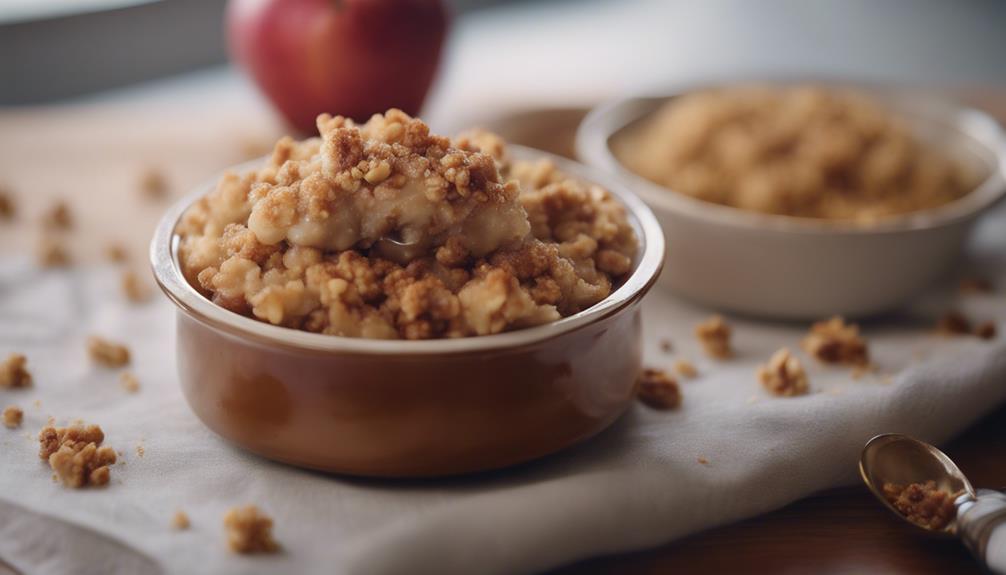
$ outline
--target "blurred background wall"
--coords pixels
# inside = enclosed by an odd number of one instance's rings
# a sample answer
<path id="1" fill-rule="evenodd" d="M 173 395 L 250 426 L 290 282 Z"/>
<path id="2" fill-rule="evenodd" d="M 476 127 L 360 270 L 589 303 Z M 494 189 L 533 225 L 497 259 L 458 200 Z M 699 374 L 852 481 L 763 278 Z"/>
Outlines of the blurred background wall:
<path id="1" fill-rule="evenodd" d="M 454 0 L 456 19 L 441 88 L 459 89 L 497 99 L 517 97 L 530 90 L 541 94 L 544 81 L 549 83 L 549 96 L 559 101 L 594 99 L 615 91 L 649 90 L 678 80 L 731 75 L 810 73 L 824 76 L 847 75 L 916 84 L 985 84 L 1006 82 L 1006 2 L 999 0 L 691 0 Z M 26 104 L 83 95 L 226 62 L 222 27 L 223 0 L 0 0 L 0 104 Z M 507 81 L 482 81 L 494 73 Z"/>

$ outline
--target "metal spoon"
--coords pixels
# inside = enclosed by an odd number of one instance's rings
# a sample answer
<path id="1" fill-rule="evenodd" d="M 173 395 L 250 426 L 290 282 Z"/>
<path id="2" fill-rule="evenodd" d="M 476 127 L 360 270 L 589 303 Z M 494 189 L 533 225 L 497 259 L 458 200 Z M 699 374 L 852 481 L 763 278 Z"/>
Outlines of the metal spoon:
<path id="1" fill-rule="evenodd" d="M 948 456 L 933 446 L 905 435 L 883 434 L 873 438 L 864 446 L 859 465 L 860 473 L 868 488 L 888 509 L 917 528 L 932 534 L 949 537 L 959 537 L 977 558 L 993 572 L 1006 574 L 1006 493 L 985 489 L 975 490 L 966 477 Z M 943 530 L 932 530 L 908 520 L 885 497 L 883 486 L 887 483 L 905 485 L 934 481 L 937 487 L 950 493 L 960 493 L 954 501 L 956 516 Z"/>

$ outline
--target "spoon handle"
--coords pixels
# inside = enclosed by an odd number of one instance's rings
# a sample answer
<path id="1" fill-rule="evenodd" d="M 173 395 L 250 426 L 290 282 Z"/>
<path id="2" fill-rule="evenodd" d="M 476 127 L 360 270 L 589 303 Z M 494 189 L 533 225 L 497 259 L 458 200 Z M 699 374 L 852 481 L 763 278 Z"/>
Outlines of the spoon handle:
<path id="1" fill-rule="evenodd" d="M 958 507 L 958 533 L 970 550 L 994 573 L 1006 575 L 1006 494 L 998 491 L 979 489 L 976 493 L 976 497 L 960 503 Z"/>

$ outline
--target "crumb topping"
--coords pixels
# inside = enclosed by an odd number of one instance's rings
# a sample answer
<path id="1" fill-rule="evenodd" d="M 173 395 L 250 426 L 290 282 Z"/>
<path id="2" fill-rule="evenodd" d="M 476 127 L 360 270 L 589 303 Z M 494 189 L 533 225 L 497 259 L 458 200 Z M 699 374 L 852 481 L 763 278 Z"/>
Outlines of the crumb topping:
<path id="1" fill-rule="evenodd" d="M 0 388 L 5 388 L 9 389 L 31 387 L 33 379 L 31 374 L 27 368 L 27 358 L 23 354 L 11 353 L 4 361 L 0 362 Z"/>
<path id="2" fill-rule="evenodd" d="M 87 341 L 87 351 L 91 359 L 96 362 L 107 367 L 120 367 L 129 364 L 130 360 L 130 353 L 128 348 L 121 344 L 115 343 L 97 336 L 90 336 Z"/>
<path id="3" fill-rule="evenodd" d="M 647 368 L 643 370 L 637 382 L 638 387 L 637 398 L 646 405 L 654 409 L 663 410 L 675 409 L 680 406 L 682 399 L 680 387 L 677 381 L 663 370 Z"/>
<path id="4" fill-rule="evenodd" d="M 21 426 L 24 414 L 22 409 L 14 405 L 10 405 L 5 408 L 2 413 L 2 420 L 5 427 L 9 429 L 15 429 Z"/>
<path id="5" fill-rule="evenodd" d="M 760 367 L 758 371 L 758 378 L 763 387 L 772 394 L 778 396 L 795 396 L 807 394 L 809 387 L 808 377 L 802 365 L 797 358 L 793 356 L 788 348 L 782 348 L 774 353 L 767 364 Z"/>
<path id="6" fill-rule="evenodd" d="M 695 334 L 701 343 L 706 354 L 711 357 L 719 359 L 726 359 L 733 355 L 731 344 L 732 329 L 722 316 L 718 315 L 714 315 L 700 323 L 695 328 Z"/>
<path id="7" fill-rule="evenodd" d="M 182 267 L 190 281 L 221 307 L 279 326 L 351 337 L 422 339 L 484 335 L 547 323 L 587 308 L 606 297 L 630 270 L 638 244 L 623 207 L 605 189 L 570 178 L 550 162 L 509 162 L 499 139 L 463 137 L 456 142 L 431 134 L 425 124 L 394 109 L 359 126 L 346 118 L 321 116 L 318 121 L 321 137 L 298 142 L 281 139 L 267 164 L 256 173 L 225 175 L 215 191 L 191 207 L 180 223 Z"/>
<path id="8" fill-rule="evenodd" d="M 229 510 L 224 517 L 224 525 L 228 546 L 233 552 L 244 554 L 265 553 L 272 553 L 279 550 L 279 545 L 273 538 L 272 532 L 273 520 L 260 511 L 255 505 L 248 505 L 243 507 L 236 507 Z"/>
<path id="9" fill-rule="evenodd" d="M 753 212 L 869 223 L 885 217 L 937 207 L 961 197 L 974 188 L 975 178 L 969 169 L 919 139 L 894 115 L 866 96 L 849 91 L 808 86 L 787 88 L 750 86 L 698 92 L 672 99 L 638 127 L 613 141 L 614 152 L 627 167 L 660 185 L 696 198 Z"/>
<path id="10" fill-rule="evenodd" d="M 858 325 L 845 322 L 841 316 L 834 316 L 828 320 L 817 322 L 812 326 L 809 333 L 803 341 L 804 350 L 813 357 L 824 363 L 835 363 L 862 366 L 869 364 L 869 353 L 866 341 L 861 337 Z"/>
<path id="11" fill-rule="evenodd" d="M 913 483 L 906 486 L 892 483 L 885 483 L 882 487 L 885 497 L 892 506 L 907 519 L 924 528 L 937 531 L 942 530 L 956 519 L 956 509 L 954 502 L 956 495 L 938 487 L 935 482 L 930 480 L 924 483 Z"/>
<path id="12" fill-rule="evenodd" d="M 104 433 L 98 425 L 75 425 L 63 428 L 48 425 L 41 430 L 38 437 L 40 445 L 39 457 L 48 462 L 56 477 L 64 486 L 75 488 L 106 485 L 110 478 L 110 466 L 116 462 L 117 457 L 113 448 L 101 445 L 104 440 Z"/>

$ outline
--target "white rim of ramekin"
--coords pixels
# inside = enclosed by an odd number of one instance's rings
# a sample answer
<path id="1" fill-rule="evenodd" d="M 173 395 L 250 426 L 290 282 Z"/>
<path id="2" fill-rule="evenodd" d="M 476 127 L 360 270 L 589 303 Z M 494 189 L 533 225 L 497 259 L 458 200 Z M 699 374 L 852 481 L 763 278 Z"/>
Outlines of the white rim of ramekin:
<path id="1" fill-rule="evenodd" d="M 753 78 L 736 81 L 711 81 L 686 83 L 661 95 L 637 95 L 610 101 L 591 110 L 580 125 L 576 135 L 576 154 L 585 164 L 614 175 L 642 197 L 654 209 L 678 214 L 713 224 L 732 227 L 755 233 L 840 236 L 844 235 L 857 236 L 895 234 L 942 227 L 963 220 L 974 218 L 1003 199 L 1006 194 L 1006 138 L 998 122 L 984 112 L 930 96 L 920 97 L 906 89 L 854 81 L 788 78 Z M 647 102 L 658 102 L 699 90 L 742 85 L 766 85 L 810 84 L 853 89 L 869 94 L 925 100 L 928 106 L 940 108 L 941 116 L 951 120 L 948 128 L 979 145 L 992 161 L 988 175 L 975 189 L 958 199 L 936 208 L 885 218 L 869 224 L 757 213 L 701 200 L 665 187 L 644 178 L 623 165 L 611 150 L 610 139 L 645 114 L 632 112 L 629 107 L 645 107 Z M 939 118 L 928 118 L 945 124 Z"/>
<path id="2" fill-rule="evenodd" d="M 417 341 L 356 338 L 313 333 L 269 324 L 228 310 L 213 303 L 191 286 L 182 273 L 177 259 L 178 237 L 175 231 L 178 222 L 187 208 L 214 188 L 219 177 L 198 186 L 195 191 L 175 203 L 160 220 L 151 242 L 150 257 L 154 275 L 162 290 L 181 310 L 201 321 L 263 343 L 284 347 L 320 351 L 387 355 L 428 355 L 499 351 L 533 344 L 571 332 L 617 312 L 645 294 L 654 284 L 662 268 L 664 257 L 664 238 L 662 230 L 649 207 L 615 178 L 571 160 L 524 146 L 508 145 L 508 152 L 515 159 L 528 160 L 549 159 L 565 172 L 583 180 L 606 188 L 626 207 L 630 221 L 639 237 L 640 248 L 635 269 L 622 285 L 602 301 L 583 311 L 548 324 L 493 335 Z M 261 159 L 236 166 L 231 170 L 249 170 L 260 163 Z"/>

